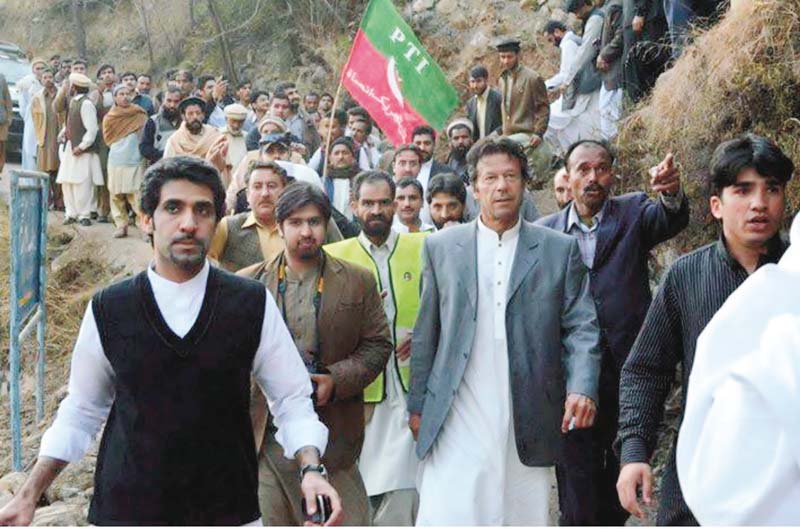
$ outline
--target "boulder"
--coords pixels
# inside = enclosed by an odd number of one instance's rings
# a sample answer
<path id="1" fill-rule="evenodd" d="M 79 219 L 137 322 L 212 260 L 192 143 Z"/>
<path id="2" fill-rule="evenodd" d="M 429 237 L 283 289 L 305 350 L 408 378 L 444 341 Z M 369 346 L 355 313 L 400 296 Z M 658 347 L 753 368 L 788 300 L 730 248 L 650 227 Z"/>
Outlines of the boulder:
<path id="1" fill-rule="evenodd" d="M 27 478 L 26 474 L 22 472 L 13 472 L 0 478 L 0 494 L 4 493 L 8 493 L 12 495 L 16 494 L 22 486 Z"/>
<path id="2" fill-rule="evenodd" d="M 416 13 L 420 13 L 432 9 L 434 6 L 434 0 L 416 0 L 412 5 L 412 10 Z"/>
<path id="3" fill-rule="evenodd" d="M 86 519 L 84 513 L 84 507 L 81 505 L 71 505 L 63 502 L 59 502 L 50 506 L 40 508 L 35 511 L 34 517 L 31 526 L 69 526 L 86 525 Z"/>
<path id="4" fill-rule="evenodd" d="M 441 15 L 445 15 L 445 16 L 453 14 L 459 7 L 459 3 L 458 0 L 440 0 L 436 5 L 436 11 Z"/>

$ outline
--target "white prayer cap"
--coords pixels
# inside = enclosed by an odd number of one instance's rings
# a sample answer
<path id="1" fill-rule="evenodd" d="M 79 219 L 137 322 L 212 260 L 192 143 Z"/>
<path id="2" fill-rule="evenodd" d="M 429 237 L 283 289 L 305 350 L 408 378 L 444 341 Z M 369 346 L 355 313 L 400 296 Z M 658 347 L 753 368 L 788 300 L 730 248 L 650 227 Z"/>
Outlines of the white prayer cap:
<path id="1" fill-rule="evenodd" d="M 91 80 L 86 76 L 82 74 L 78 73 L 71 73 L 69 76 L 70 85 L 83 88 L 87 88 L 91 85 Z"/>
<path id="2" fill-rule="evenodd" d="M 247 108 L 242 105 L 237 103 L 233 103 L 226 106 L 224 110 L 225 116 L 236 120 L 243 120 L 247 118 L 248 112 Z"/>
<path id="3" fill-rule="evenodd" d="M 471 135 L 474 133 L 473 123 L 469 120 L 464 118 L 460 118 L 453 121 L 447 126 L 446 131 L 446 135 L 449 137 L 452 129 L 456 127 L 465 127 L 469 130 Z"/>

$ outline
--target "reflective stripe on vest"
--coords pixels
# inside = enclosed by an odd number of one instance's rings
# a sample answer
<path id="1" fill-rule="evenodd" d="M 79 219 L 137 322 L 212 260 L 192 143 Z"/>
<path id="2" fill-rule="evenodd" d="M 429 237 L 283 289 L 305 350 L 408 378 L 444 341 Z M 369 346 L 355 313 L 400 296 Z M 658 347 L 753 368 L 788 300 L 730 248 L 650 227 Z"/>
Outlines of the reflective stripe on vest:
<path id="1" fill-rule="evenodd" d="M 391 291 L 395 306 L 395 317 L 392 323 L 393 343 L 397 345 L 398 335 L 402 337 L 408 336 L 413 329 L 419 308 L 421 277 L 421 254 L 424 240 L 428 232 L 400 234 L 389 259 L 389 269 L 390 285 L 382 285 L 377 265 L 369 253 L 355 237 L 324 246 L 325 251 L 333 256 L 364 267 L 373 272 L 379 290 L 387 289 Z M 383 402 L 385 395 L 385 370 L 364 390 L 364 402 L 369 403 Z M 410 372 L 409 361 L 399 362 L 393 354 L 391 361 L 400 376 L 401 384 L 405 392 L 409 390 Z"/>

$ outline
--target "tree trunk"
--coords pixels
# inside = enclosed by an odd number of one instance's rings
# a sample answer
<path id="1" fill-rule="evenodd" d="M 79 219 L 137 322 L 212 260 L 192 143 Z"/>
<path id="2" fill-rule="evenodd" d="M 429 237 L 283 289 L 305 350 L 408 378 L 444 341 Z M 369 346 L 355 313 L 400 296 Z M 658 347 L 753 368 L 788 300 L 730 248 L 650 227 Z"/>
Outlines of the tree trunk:
<path id="1" fill-rule="evenodd" d="M 195 29 L 197 24 L 195 16 L 195 1 L 193 0 L 188 0 L 190 23 L 191 30 Z"/>
<path id="2" fill-rule="evenodd" d="M 71 0 L 71 11 L 74 27 L 75 46 L 78 56 L 88 60 L 86 37 L 82 14 L 83 7 L 81 0 Z"/>
<path id="3" fill-rule="evenodd" d="M 238 82 L 238 78 L 237 74 L 228 42 L 222 22 L 217 12 L 214 0 L 207 0 L 209 13 L 214 24 L 220 44 L 220 48 L 227 75 L 231 86 L 235 86 Z"/>
<path id="4" fill-rule="evenodd" d="M 147 10 L 144 4 L 144 0 L 134 1 L 134 5 L 139 13 L 146 39 L 148 49 L 150 65 L 150 70 L 152 71 L 155 65 L 155 61 L 151 35 L 147 14 Z"/>

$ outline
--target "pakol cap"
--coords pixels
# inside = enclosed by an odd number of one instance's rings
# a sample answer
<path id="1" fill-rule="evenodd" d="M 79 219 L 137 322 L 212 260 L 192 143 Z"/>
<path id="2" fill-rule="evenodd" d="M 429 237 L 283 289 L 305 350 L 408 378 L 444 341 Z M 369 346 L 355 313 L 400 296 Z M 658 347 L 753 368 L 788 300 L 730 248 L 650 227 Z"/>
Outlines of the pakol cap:
<path id="1" fill-rule="evenodd" d="M 247 108 L 242 105 L 237 103 L 233 103 L 225 107 L 224 112 L 226 117 L 237 120 L 243 120 L 247 118 L 248 112 Z"/>
<path id="2" fill-rule="evenodd" d="M 495 44 L 496 49 L 500 52 L 509 51 L 514 51 L 518 52 L 521 48 L 520 45 L 521 41 L 517 38 L 513 37 L 499 37 Z"/>
<path id="3" fill-rule="evenodd" d="M 91 81 L 88 77 L 83 74 L 77 73 L 71 73 L 69 76 L 69 81 L 71 86 L 74 86 L 84 88 L 89 88 Z"/>

